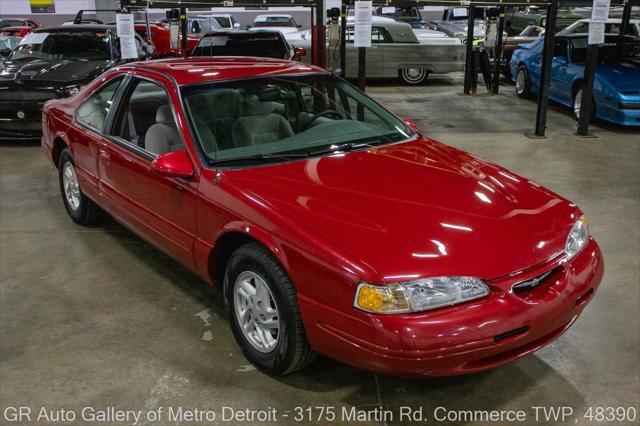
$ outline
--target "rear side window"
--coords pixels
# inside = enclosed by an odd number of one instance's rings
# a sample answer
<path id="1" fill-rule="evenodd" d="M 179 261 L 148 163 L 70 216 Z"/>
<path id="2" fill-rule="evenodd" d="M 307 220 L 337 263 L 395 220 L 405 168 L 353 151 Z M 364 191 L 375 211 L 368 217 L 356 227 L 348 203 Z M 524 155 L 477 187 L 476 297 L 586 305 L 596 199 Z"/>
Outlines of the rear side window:
<path id="1" fill-rule="evenodd" d="M 76 114 L 76 118 L 79 122 L 96 130 L 101 131 L 103 130 L 107 115 L 111 106 L 115 93 L 124 77 L 117 77 L 104 85 L 87 98 L 84 102 L 78 109 Z"/>

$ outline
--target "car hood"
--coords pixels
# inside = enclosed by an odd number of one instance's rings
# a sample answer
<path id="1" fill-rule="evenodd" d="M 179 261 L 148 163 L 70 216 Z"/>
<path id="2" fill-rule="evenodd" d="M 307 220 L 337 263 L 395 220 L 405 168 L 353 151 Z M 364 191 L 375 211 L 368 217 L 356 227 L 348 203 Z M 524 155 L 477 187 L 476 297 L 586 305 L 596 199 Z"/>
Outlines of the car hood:
<path id="1" fill-rule="evenodd" d="M 275 209 L 279 213 L 315 232 L 321 239 L 376 271 L 384 282 L 394 282 L 430 276 L 465 275 L 489 279 L 503 276 L 546 261 L 562 253 L 569 230 L 580 213 L 575 205 L 534 183 L 471 155 L 428 139 L 419 140 L 373 149 L 286 163 L 225 172 L 233 184 L 263 208 Z"/>
<path id="2" fill-rule="evenodd" d="M 2 65 L 0 72 L 0 82 L 4 81 L 37 82 L 60 84 L 64 83 L 81 82 L 90 81 L 111 65 L 113 61 L 59 60 L 53 61 L 29 58 L 14 60 L 6 60 Z"/>
<path id="3" fill-rule="evenodd" d="M 300 31 L 298 28 L 294 27 L 253 27 L 249 29 L 251 30 L 249 31 L 279 31 L 284 34 L 299 32 Z"/>
<path id="4" fill-rule="evenodd" d="M 610 61 L 598 64 L 597 71 L 598 76 L 605 79 L 616 89 L 620 91 L 629 90 L 640 90 L 640 60 L 634 59 L 622 59 L 624 60 Z"/>

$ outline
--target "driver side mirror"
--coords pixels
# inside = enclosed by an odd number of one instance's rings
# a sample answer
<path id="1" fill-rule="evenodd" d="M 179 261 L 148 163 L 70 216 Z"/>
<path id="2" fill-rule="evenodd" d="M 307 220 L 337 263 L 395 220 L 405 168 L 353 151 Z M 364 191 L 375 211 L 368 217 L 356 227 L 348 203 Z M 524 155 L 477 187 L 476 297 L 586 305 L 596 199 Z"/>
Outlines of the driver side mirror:
<path id="1" fill-rule="evenodd" d="M 241 27 L 240 23 L 236 22 L 233 24 L 233 28 L 235 29 L 239 29 Z"/>
<path id="2" fill-rule="evenodd" d="M 410 119 L 408 118 L 402 118 L 402 121 L 409 127 L 414 131 L 418 133 L 420 132 L 417 125 Z"/>
<path id="3" fill-rule="evenodd" d="M 193 178 L 194 172 L 190 158 L 185 150 L 178 150 L 161 154 L 155 158 L 151 165 L 151 169 L 157 174 L 162 176 L 174 178 L 189 179 Z"/>
<path id="4" fill-rule="evenodd" d="M 307 53 L 305 48 L 299 47 L 295 47 L 294 50 L 294 55 L 297 57 L 301 58 L 305 56 L 306 56 Z"/>

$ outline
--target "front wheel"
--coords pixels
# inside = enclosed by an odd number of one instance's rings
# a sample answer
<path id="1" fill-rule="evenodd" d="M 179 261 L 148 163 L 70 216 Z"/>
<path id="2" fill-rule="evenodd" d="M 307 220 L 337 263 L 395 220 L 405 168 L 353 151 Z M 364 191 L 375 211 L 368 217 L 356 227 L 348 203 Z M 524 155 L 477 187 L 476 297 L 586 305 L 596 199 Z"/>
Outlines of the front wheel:
<path id="1" fill-rule="evenodd" d="M 249 243 L 236 250 L 229 259 L 225 272 L 225 285 L 232 329 L 235 337 L 245 355 L 258 369 L 273 375 L 287 375 L 305 367 L 314 360 L 315 354 L 308 343 L 297 301 L 297 292 L 286 272 L 280 264 L 268 250 L 258 243 Z"/>
<path id="2" fill-rule="evenodd" d="M 428 75 L 427 69 L 423 68 L 404 68 L 399 71 L 400 78 L 405 84 L 410 85 L 418 85 L 423 83 L 427 79 Z"/>
<path id="3" fill-rule="evenodd" d="M 103 210 L 83 193 L 78 182 L 75 165 L 68 149 L 64 149 L 60 155 L 58 168 L 59 174 L 59 181 L 61 193 L 66 210 L 73 221 L 82 225 L 89 225 L 97 223 L 104 219 L 106 215 Z"/>
<path id="4" fill-rule="evenodd" d="M 515 87 L 517 96 L 521 98 L 531 98 L 531 84 L 530 79 L 528 75 L 527 69 L 522 65 L 517 70 Z"/>
<path id="5" fill-rule="evenodd" d="M 580 118 L 580 111 L 582 102 L 583 94 L 583 90 L 580 86 L 574 95 L 573 102 L 573 108 L 574 116 L 579 122 Z M 595 113 L 595 103 L 593 103 L 592 106 L 590 121 L 594 119 Z"/>

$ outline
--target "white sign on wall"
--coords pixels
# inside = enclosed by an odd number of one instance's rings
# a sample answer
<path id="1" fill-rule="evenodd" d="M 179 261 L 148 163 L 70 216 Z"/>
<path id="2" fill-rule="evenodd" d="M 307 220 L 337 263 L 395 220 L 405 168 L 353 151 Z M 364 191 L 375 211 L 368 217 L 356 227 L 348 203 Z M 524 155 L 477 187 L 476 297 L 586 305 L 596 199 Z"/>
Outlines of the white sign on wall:
<path id="1" fill-rule="evenodd" d="M 372 1 L 355 1 L 355 15 L 354 38 L 354 47 L 371 47 L 371 38 L 372 16 Z"/>

